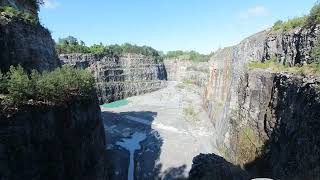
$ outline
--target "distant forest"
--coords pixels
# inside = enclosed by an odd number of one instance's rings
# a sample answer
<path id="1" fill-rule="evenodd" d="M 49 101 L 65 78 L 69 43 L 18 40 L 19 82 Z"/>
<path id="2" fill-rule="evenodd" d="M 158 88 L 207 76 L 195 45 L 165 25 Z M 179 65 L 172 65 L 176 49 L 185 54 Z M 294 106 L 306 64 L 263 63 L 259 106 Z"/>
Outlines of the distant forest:
<path id="1" fill-rule="evenodd" d="M 197 53 L 199 52 L 193 51 L 185 51 L 180 50 L 176 51 L 169 51 L 165 54 L 163 55 L 164 59 L 169 59 L 186 60 L 198 62 L 205 62 L 209 61 L 210 57 L 214 54 L 213 53 L 207 54 L 208 55 Z"/>
<path id="2" fill-rule="evenodd" d="M 149 57 L 153 57 L 159 59 L 157 60 L 170 59 L 187 60 L 201 62 L 208 61 L 212 54 L 207 55 L 201 54 L 195 51 L 180 51 L 182 50 L 175 51 L 171 51 L 164 53 L 153 48 L 148 46 L 140 46 L 134 45 L 127 43 L 120 45 L 117 44 L 113 45 L 104 45 L 103 43 L 95 44 L 91 46 L 87 46 L 84 42 L 72 36 L 67 36 L 69 37 L 59 39 L 56 43 L 56 50 L 58 54 L 82 53 L 89 53 L 103 55 L 116 56 L 120 56 L 123 54 L 130 53 L 141 54 Z"/>

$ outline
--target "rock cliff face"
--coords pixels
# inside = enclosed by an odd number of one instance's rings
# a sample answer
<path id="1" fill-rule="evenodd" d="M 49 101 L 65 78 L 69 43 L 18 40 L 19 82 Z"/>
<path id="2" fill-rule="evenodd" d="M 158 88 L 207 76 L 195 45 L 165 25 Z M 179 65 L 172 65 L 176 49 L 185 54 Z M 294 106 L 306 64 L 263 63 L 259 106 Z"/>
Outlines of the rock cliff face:
<path id="1" fill-rule="evenodd" d="M 39 24 L 30 23 L 16 17 L 12 17 L 4 13 L 0 13 L 0 70 L 5 71 L 9 69 L 10 65 L 15 65 L 19 64 L 23 66 L 26 70 L 31 71 L 32 69 L 36 69 L 40 71 L 47 70 L 51 70 L 59 66 L 60 62 L 56 56 L 54 42 L 51 37 L 50 32 Z"/>
<path id="2" fill-rule="evenodd" d="M 168 81 L 173 81 L 184 82 L 189 81 L 189 82 L 194 84 L 201 88 L 203 91 L 205 87 L 208 80 L 209 69 L 208 62 L 196 62 L 181 60 L 166 59 L 164 62 L 167 74 L 167 77 Z"/>
<path id="3" fill-rule="evenodd" d="M 116 57 L 102 56 L 90 54 L 67 54 L 59 56 L 64 64 L 69 64 L 77 67 L 89 69 L 95 75 L 97 82 L 97 91 L 100 103 L 110 102 L 132 96 L 154 91 L 162 88 L 166 86 L 167 73 L 163 63 L 159 62 L 153 58 L 135 54 L 127 54 L 120 57 Z"/>
<path id="4" fill-rule="evenodd" d="M 100 110 L 95 97 L 88 101 L 74 100 L 65 105 L 50 107 L 29 107 L 25 112 L 21 112 L 10 117 L 1 117 L 0 128 L 1 139 L 0 140 L 0 179 L 50 179 L 54 180 L 63 179 L 106 179 L 104 162 L 105 154 L 105 135 Z"/>
<path id="5" fill-rule="evenodd" d="M 16 114 L 9 116 L 4 116 L 4 112 L 0 112 L 0 179 L 13 179 L 11 180 L 30 179 L 36 180 L 49 179 L 53 180 L 74 179 L 84 180 L 91 179 L 107 179 L 105 162 L 105 135 L 101 117 L 101 113 L 97 98 L 94 94 L 91 99 L 85 100 L 75 99 L 63 105 L 39 107 L 40 106 L 25 107 Z M 13 17 L 4 13 L 0 13 L 0 71 L 7 71 L 11 65 L 22 65 L 26 70 L 30 71 L 36 69 L 40 71 L 51 70 L 61 65 L 61 64 L 55 52 L 54 42 L 51 37 L 50 32 L 37 23 L 32 23 L 17 17 Z M 0 5 L 10 5 L 22 11 L 28 12 L 32 12 L 37 16 L 36 8 L 32 6 L 25 0 L 1 0 Z"/>
<path id="6" fill-rule="evenodd" d="M 235 164 L 247 165 L 249 169 L 260 175 L 265 174 L 271 177 L 283 178 L 288 177 L 302 177 L 317 170 L 320 166 L 312 159 L 320 159 L 318 150 L 320 146 L 319 139 L 319 94 L 318 87 L 319 81 L 314 78 L 300 77 L 296 75 L 284 74 L 265 71 L 248 71 L 247 67 L 248 61 L 265 61 L 275 56 L 279 62 L 291 64 L 302 64 L 310 62 L 310 52 L 316 41 L 319 34 L 319 25 L 308 29 L 297 28 L 287 32 L 276 32 L 264 31 L 256 34 L 246 39 L 236 46 L 225 48 L 217 51 L 210 61 L 210 76 L 207 85 L 204 100 L 204 105 L 207 109 L 210 117 L 214 123 L 217 136 L 212 139 L 217 145 L 224 157 Z"/>

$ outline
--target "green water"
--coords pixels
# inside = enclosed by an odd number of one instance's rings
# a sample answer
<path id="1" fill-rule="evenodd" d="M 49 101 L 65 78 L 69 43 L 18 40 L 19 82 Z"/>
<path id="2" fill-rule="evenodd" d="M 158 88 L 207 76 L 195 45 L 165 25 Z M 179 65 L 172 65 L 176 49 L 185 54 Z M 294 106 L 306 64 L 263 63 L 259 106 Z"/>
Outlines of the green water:
<path id="1" fill-rule="evenodd" d="M 116 101 L 114 102 L 101 105 L 101 107 L 106 108 L 114 108 L 124 106 L 129 104 L 129 101 L 127 100 L 118 100 L 120 101 Z"/>

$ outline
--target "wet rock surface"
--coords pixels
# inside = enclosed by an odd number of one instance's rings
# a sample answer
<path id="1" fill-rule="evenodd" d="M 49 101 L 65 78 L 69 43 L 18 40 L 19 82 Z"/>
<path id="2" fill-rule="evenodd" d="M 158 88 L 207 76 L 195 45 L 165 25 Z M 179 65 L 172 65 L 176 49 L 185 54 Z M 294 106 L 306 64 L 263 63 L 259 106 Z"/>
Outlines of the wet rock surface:
<path id="1" fill-rule="evenodd" d="M 164 88 L 166 86 L 167 74 L 163 63 L 159 62 L 154 58 L 136 54 L 127 54 L 120 57 L 103 56 L 91 54 L 61 54 L 60 58 L 62 62 L 76 67 L 89 69 L 95 75 L 97 82 L 97 91 L 100 103 L 105 103 L 114 101 L 137 95 L 143 94 Z"/>

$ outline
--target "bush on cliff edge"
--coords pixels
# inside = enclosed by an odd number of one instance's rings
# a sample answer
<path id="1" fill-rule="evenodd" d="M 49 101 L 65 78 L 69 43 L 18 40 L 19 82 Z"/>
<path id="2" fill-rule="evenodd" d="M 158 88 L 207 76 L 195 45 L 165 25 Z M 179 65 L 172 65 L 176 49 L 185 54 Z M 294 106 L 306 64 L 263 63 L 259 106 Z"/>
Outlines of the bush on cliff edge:
<path id="1" fill-rule="evenodd" d="M 89 96 L 94 89 L 94 76 L 85 70 L 73 68 L 69 66 L 65 66 L 57 69 L 51 72 L 40 73 L 34 70 L 29 76 L 21 66 L 14 67 L 12 65 L 9 72 L 5 74 L 0 73 L 0 95 L 1 111 L 12 110 L 16 110 L 27 104 L 33 105 L 34 104 L 42 104 L 53 105 L 66 102 L 75 96 L 83 98 L 91 97 Z"/>
<path id="2" fill-rule="evenodd" d="M 309 14 L 301 17 L 297 17 L 290 19 L 286 21 L 282 21 L 280 20 L 275 22 L 272 28 L 272 31 L 284 30 L 285 31 L 293 29 L 299 27 L 309 27 L 320 23 L 320 4 L 318 1 L 312 8 Z"/>
<path id="3" fill-rule="evenodd" d="M 37 16 L 29 13 L 20 11 L 10 6 L 2 6 L 4 7 L 0 7 L 0 13 L 8 14 L 9 15 L 13 17 L 15 17 L 34 24 L 38 24 L 39 22 L 39 20 Z"/>

